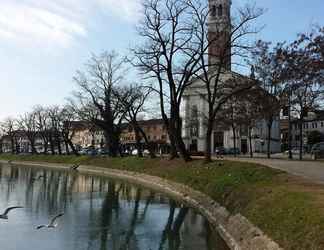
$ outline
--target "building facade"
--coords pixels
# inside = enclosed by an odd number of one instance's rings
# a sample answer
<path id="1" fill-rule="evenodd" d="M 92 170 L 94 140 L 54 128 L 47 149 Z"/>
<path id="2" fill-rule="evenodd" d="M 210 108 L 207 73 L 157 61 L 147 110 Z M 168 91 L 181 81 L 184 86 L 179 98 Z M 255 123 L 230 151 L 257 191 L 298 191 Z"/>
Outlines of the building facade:
<path id="1" fill-rule="evenodd" d="M 85 148 L 90 147 L 100 148 L 104 147 L 105 143 L 104 131 L 97 127 L 92 126 L 90 123 L 81 121 L 79 122 L 74 122 L 74 135 L 72 139 L 73 144 L 81 148 Z M 168 134 L 166 128 L 162 119 L 153 119 L 140 121 L 139 120 L 139 124 L 144 131 L 146 135 L 148 140 L 155 146 L 157 152 L 161 152 L 163 153 L 167 151 L 169 146 L 169 141 Z M 123 149 L 129 151 L 135 149 L 136 143 L 135 133 L 131 125 L 124 123 L 126 124 L 122 124 L 122 131 L 120 137 L 120 143 Z M 143 138 L 141 138 L 141 142 L 144 150 L 146 147 L 145 142 Z"/>
<path id="2" fill-rule="evenodd" d="M 313 132 L 317 132 L 323 136 L 321 137 L 324 137 L 324 111 L 320 110 L 317 110 L 312 112 L 308 112 L 307 116 L 302 124 L 295 119 L 292 121 L 291 125 L 292 143 L 292 147 L 295 148 L 299 148 L 300 144 L 300 138 L 302 137 L 304 146 L 306 150 L 309 150 L 311 146 L 311 142 L 307 141 L 309 140 L 309 135 Z M 302 126 L 302 135 L 300 133 L 300 126 Z"/>
<path id="3" fill-rule="evenodd" d="M 169 139 L 168 134 L 166 128 L 162 119 L 153 119 L 147 120 L 139 121 L 139 125 L 144 131 L 148 139 L 156 152 L 161 153 L 165 153 L 169 152 Z M 136 140 L 135 133 L 132 127 L 128 123 L 123 130 L 121 134 L 120 142 L 123 147 L 128 151 L 135 149 L 136 145 Z M 141 139 L 141 143 L 144 150 L 146 148 L 146 144 L 143 137 Z"/>
<path id="4" fill-rule="evenodd" d="M 186 90 L 183 95 L 181 110 L 181 115 L 183 123 L 182 130 L 182 135 L 187 149 L 191 151 L 205 151 L 206 147 L 206 119 L 208 112 L 208 103 L 204 97 L 207 93 L 204 81 L 196 78 Z M 241 78 L 242 82 L 246 76 L 241 76 L 231 70 L 231 49 L 226 47 L 225 43 L 231 31 L 231 0 L 209 0 L 209 6 L 210 10 L 208 28 L 208 35 L 209 39 L 214 39 L 218 42 L 211 43 L 209 50 L 209 65 L 217 64 L 220 54 L 226 51 L 225 58 L 224 71 L 220 77 L 222 82 L 234 80 L 235 75 L 235 81 Z M 212 152 L 221 147 L 230 149 L 234 147 L 234 131 L 228 126 L 220 125 L 222 122 L 218 122 L 213 131 L 211 140 Z M 252 148 L 253 152 L 266 152 L 268 142 L 267 138 L 268 136 L 266 122 L 260 119 L 252 130 Z M 248 153 L 250 149 L 248 134 L 248 130 L 243 126 L 238 126 L 235 130 L 236 146 L 235 148 L 244 153 Z M 270 142 L 270 149 L 272 153 L 280 152 L 281 147 L 280 138 L 279 113 L 273 124 Z M 215 36 L 221 36 L 216 39 Z"/>

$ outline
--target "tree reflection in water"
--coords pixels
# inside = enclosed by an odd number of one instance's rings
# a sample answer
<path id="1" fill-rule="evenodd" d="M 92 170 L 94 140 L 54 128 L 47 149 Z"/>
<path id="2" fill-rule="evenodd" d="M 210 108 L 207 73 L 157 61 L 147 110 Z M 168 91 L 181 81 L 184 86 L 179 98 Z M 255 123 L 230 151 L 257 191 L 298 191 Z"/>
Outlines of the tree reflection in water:
<path id="1" fill-rule="evenodd" d="M 35 237 L 16 235 L 22 241 L 30 242 L 30 246 L 18 242 L 19 249 L 24 250 L 34 249 L 33 244 L 37 246 L 40 240 L 50 242 L 42 249 L 67 249 L 134 250 L 178 250 L 182 249 L 217 250 L 227 249 L 219 236 L 215 234 L 207 221 L 193 210 L 150 190 L 145 189 L 125 183 L 111 180 L 101 177 L 95 177 L 68 171 L 54 171 L 47 169 L 10 166 L 0 166 L 0 202 L 1 208 L 15 203 L 26 207 L 20 221 L 32 220 L 28 223 L 20 225 L 27 232 Z M 40 220 L 44 220 L 58 212 L 65 212 L 64 216 L 53 236 L 53 231 L 50 235 L 43 234 L 41 240 L 33 230 L 33 226 Z M 2 236 L 13 232 L 4 232 L 0 225 L 0 235 Z"/>

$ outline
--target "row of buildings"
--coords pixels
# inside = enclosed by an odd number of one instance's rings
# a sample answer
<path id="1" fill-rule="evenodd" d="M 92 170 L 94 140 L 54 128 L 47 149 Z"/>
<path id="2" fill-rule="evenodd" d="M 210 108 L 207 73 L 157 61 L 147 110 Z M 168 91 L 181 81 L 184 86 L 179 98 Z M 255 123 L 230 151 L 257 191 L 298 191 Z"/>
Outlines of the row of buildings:
<path id="1" fill-rule="evenodd" d="M 76 121 L 73 125 L 73 131 L 74 135 L 72 139 L 73 144 L 79 149 L 92 147 L 97 148 L 102 148 L 105 143 L 104 135 L 103 131 L 96 127 L 95 128 L 86 122 Z M 156 152 L 161 153 L 167 153 L 169 149 L 169 140 L 166 128 L 162 119 L 152 119 L 139 122 L 141 126 L 147 135 L 148 140 L 155 146 Z M 192 152 L 200 152 L 204 151 L 205 143 L 205 128 L 202 120 L 200 120 L 196 129 L 188 128 L 184 120 L 183 125 L 183 138 L 188 150 Z M 271 153 L 281 152 L 288 141 L 288 122 L 287 117 L 283 116 L 274 122 L 272 129 L 271 144 Z M 324 136 L 324 111 L 309 112 L 303 124 L 303 141 L 305 146 L 309 145 L 308 137 L 311 132 L 316 131 Z M 212 141 L 212 149 L 214 153 L 217 148 L 221 147 L 229 149 L 234 147 L 234 140 L 233 131 L 229 128 L 224 127 L 218 128 L 213 132 Z M 252 134 L 252 150 L 259 153 L 266 152 L 267 148 L 267 129 L 264 121 L 260 120 L 253 129 Z M 120 143 L 124 150 L 130 151 L 134 149 L 136 144 L 135 135 L 134 131 L 130 125 L 124 124 L 120 139 Z M 237 150 L 243 153 L 249 153 L 250 149 L 248 134 L 246 129 L 239 125 L 236 132 L 236 146 Z M 17 151 L 21 153 L 31 152 L 31 148 L 30 143 L 24 131 L 16 130 L 14 134 Z M 291 124 L 292 134 L 292 147 L 299 148 L 300 134 L 299 124 L 297 120 L 293 120 Z M 2 136 L 0 152 L 9 153 L 12 149 L 12 138 L 9 136 Z M 44 152 L 44 144 L 41 136 L 36 136 L 35 146 L 38 153 Z M 193 100 L 185 102 L 188 108 L 189 103 L 197 103 Z M 143 148 L 145 148 L 144 140 L 142 140 Z M 65 151 L 64 144 L 62 146 L 63 153 Z"/>
<path id="2" fill-rule="evenodd" d="M 72 142 L 77 149 L 88 148 L 92 147 L 95 148 L 103 148 L 105 144 L 104 133 L 101 129 L 92 125 L 88 122 L 80 121 L 74 121 L 72 127 L 73 135 Z M 162 119 L 151 119 L 138 122 L 145 132 L 148 139 L 156 149 L 156 152 L 164 153 L 168 153 L 169 142 L 166 127 L 165 127 Z M 1 152 L 8 153 L 12 151 L 12 143 L 15 143 L 15 152 L 26 153 L 31 152 L 31 146 L 29 140 L 24 131 L 18 130 L 11 133 L 15 136 L 4 135 L 1 139 Z M 120 138 L 120 142 L 123 149 L 129 151 L 133 150 L 136 144 L 135 133 L 132 127 L 127 124 L 123 124 L 123 129 Z M 36 132 L 35 141 L 35 146 L 38 153 L 44 152 L 44 141 L 41 136 L 41 134 Z M 62 144 L 61 147 L 64 154 L 66 151 L 65 146 L 62 139 L 60 140 Z M 144 141 L 142 139 L 143 148 L 145 148 Z"/>

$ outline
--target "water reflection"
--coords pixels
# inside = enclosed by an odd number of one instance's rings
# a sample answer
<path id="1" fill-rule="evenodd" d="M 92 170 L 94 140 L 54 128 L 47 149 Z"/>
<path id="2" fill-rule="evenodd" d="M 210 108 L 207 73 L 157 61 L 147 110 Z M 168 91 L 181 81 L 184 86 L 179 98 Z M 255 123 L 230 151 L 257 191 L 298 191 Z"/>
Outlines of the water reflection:
<path id="1" fill-rule="evenodd" d="M 75 172 L 59 171 L 37 168 L 31 168 L 3 165 L 0 168 L 0 210 L 13 205 L 18 205 L 26 207 L 18 211 L 13 211 L 8 222 L 0 220 L 0 239 L 1 249 L 17 249 L 22 250 L 39 249 L 50 250 L 54 249 L 125 250 L 176 250 L 180 249 L 217 250 L 227 249 L 219 236 L 214 233 L 205 219 L 194 211 L 175 202 L 162 195 L 143 188 L 111 180 L 106 178 L 81 175 Z M 52 216 L 64 211 L 64 217 L 60 219 L 58 228 L 51 230 L 35 230 L 35 226 L 47 222 Z"/>

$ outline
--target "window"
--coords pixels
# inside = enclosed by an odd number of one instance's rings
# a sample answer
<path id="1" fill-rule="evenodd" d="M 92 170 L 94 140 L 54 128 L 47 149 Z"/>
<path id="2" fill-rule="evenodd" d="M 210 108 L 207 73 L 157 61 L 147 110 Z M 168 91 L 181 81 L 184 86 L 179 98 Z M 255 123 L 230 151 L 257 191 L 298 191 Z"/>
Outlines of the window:
<path id="1" fill-rule="evenodd" d="M 321 127 L 324 127 L 324 122 L 321 122 Z"/>

